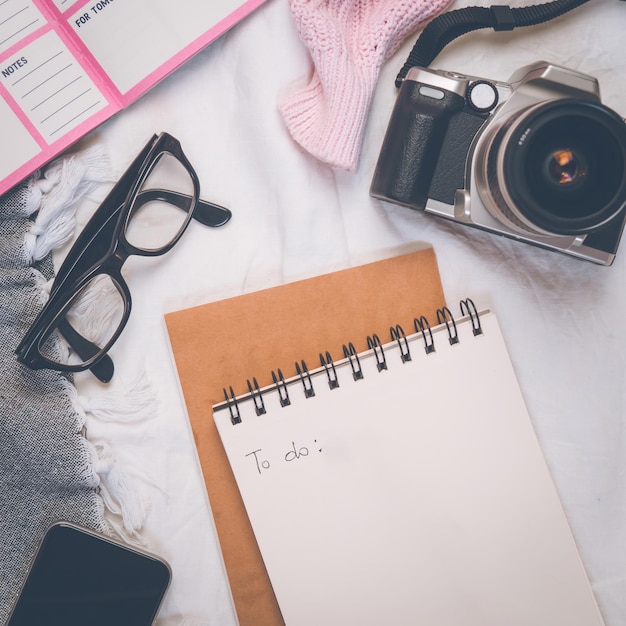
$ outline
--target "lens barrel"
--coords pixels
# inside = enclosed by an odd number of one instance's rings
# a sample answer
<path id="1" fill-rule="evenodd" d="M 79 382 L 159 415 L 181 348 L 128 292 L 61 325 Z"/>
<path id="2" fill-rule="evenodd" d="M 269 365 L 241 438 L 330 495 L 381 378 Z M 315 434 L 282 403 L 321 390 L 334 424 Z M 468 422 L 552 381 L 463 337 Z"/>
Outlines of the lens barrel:
<path id="1" fill-rule="evenodd" d="M 579 235 L 591 232 L 607 223 L 626 207 L 626 123 L 612 110 L 596 101 L 575 99 L 561 99 L 546 102 L 527 109 L 520 115 L 512 116 L 494 136 L 486 154 L 487 183 L 490 195 L 505 221 L 520 229 L 533 232 L 562 235 Z"/>

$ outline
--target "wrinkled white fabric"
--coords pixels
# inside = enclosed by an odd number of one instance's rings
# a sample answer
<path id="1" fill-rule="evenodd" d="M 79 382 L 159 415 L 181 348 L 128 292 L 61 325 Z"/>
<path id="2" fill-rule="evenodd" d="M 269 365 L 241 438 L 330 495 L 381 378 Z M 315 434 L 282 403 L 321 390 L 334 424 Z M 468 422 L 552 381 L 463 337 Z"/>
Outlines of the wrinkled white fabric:
<path id="1" fill-rule="evenodd" d="M 158 622 L 167 626 L 235 625 L 229 593 L 189 430 L 170 357 L 162 317 L 164 311 L 229 296 L 399 253 L 417 241 L 434 245 L 448 303 L 470 295 L 480 307 L 492 307 L 498 315 L 527 404 L 607 625 L 624 626 L 626 613 L 626 286 L 626 243 L 611 268 L 600 267 L 371 199 L 367 190 L 396 94 L 394 79 L 413 43 L 410 38 L 382 68 L 366 124 L 359 166 L 355 173 L 336 172 L 296 146 L 286 130 L 276 104 L 311 65 L 308 54 L 294 27 L 286 0 L 272 0 L 135 104 L 93 133 L 82 145 L 104 143 L 119 174 L 154 131 L 166 130 L 177 136 L 199 175 L 204 198 L 230 207 L 234 219 L 223 229 L 209 229 L 193 223 L 177 247 L 162 259 L 131 259 L 126 275 L 133 298 L 133 310 L 127 327 L 111 353 L 117 369 L 111 390 L 134 379 L 142 368 L 159 396 L 154 417 L 142 423 L 96 422 L 89 427 L 92 436 L 104 434 L 125 467 L 138 469 L 154 483 L 143 537 L 148 547 L 171 562 L 174 579 Z M 435 67 L 504 81 L 520 66 L 543 58 L 598 77 L 605 103 L 626 116 L 626 58 L 620 54 L 626 3 L 615 0 L 595 0 L 553 22 L 508 33 L 478 32 L 455 40 L 434 62 Z M 83 397 L 103 389 L 85 374 L 75 380 Z M 83 224 L 97 204 L 95 195 L 81 207 L 79 218 Z M 489 3 L 462 1 L 450 8 Z"/>

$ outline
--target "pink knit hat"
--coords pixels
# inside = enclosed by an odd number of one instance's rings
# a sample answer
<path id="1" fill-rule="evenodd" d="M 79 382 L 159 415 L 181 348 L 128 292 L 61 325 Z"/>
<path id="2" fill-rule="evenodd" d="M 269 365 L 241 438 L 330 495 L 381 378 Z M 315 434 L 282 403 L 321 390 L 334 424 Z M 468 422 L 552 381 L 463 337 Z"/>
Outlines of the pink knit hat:
<path id="1" fill-rule="evenodd" d="M 381 65 L 394 53 L 406 36 L 447 7 L 451 0 L 289 0 L 292 14 L 301 39 L 310 51 L 314 67 L 314 73 L 308 85 L 290 96 L 279 104 L 279 109 L 293 138 L 315 157 L 335 167 L 352 171 L 357 168 L 364 127 Z"/>

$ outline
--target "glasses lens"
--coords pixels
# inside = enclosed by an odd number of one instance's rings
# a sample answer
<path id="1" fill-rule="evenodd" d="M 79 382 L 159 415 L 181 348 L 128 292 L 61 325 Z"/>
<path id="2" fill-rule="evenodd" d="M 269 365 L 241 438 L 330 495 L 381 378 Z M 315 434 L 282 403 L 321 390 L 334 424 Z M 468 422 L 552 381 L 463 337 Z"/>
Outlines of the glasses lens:
<path id="1" fill-rule="evenodd" d="M 93 279 L 77 294 L 65 316 L 57 321 L 51 333 L 47 334 L 39 348 L 41 355 L 48 360 L 61 365 L 79 366 L 89 363 L 108 350 L 113 339 L 124 322 L 124 299 L 115 282 L 108 275 L 99 275 Z"/>
<path id="2" fill-rule="evenodd" d="M 176 158 L 168 153 L 162 153 L 156 160 L 133 201 L 126 227 L 125 235 L 128 242 L 135 247 L 148 252 L 156 252 L 167 246 L 178 237 L 188 222 L 193 203 L 193 181 L 185 166 Z"/>

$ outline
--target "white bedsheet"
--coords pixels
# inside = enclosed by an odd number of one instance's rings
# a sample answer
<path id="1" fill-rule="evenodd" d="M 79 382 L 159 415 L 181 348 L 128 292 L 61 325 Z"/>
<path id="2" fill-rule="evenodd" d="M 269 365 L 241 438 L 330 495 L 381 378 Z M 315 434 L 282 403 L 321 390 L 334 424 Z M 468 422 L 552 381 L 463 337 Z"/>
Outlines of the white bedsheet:
<path id="1" fill-rule="evenodd" d="M 415 39 L 411 38 L 383 68 L 367 126 L 358 172 L 336 172 L 307 155 L 289 138 L 277 110 L 277 99 L 310 73 L 310 61 L 292 23 L 286 0 L 268 0 L 267 4 L 132 106 L 93 132 L 81 145 L 104 144 L 119 175 L 153 132 L 168 131 L 177 137 L 200 176 L 203 197 L 230 207 L 235 217 L 225 228 L 212 230 L 193 223 L 181 242 L 167 257 L 129 261 L 126 275 L 133 297 L 133 311 L 128 326 L 111 353 L 117 368 L 113 383 L 101 387 L 86 373 L 76 377 L 82 395 L 117 394 L 143 371 L 158 397 L 150 419 L 136 423 L 89 421 L 89 437 L 109 440 L 118 461 L 149 506 L 143 533 L 147 548 L 169 560 L 175 576 L 158 621 L 159 625 L 228 626 L 236 622 L 192 439 L 170 357 L 162 316 L 164 312 L 390 256 L 422 242 L 434 246 L 447 299 L 452 307 L 463 297 L 472 297 L 479 307 L 492 307 L 498 315 L 524 395 L 607 626 L 626 625 L 626 241 L 612 267 L 601 267 L 371 199 L 367 190 L 396 95 L 393 80 Z M 617 0 L 596 0 L 546 25 L 502 33 L 483 31 L 462 37 L 445 49 L 432 66 L 505 81 L 517 67 L 541 59 L 555 62 L 598 77 L 605 103 L 626 116 L 626 57 L 622 54 L 626 4 Z M 83 225 L 106 192 L 105 188 L 80 204 L 79 226 Z M 489 2 L 456 1 L 452 8 Z"/>

